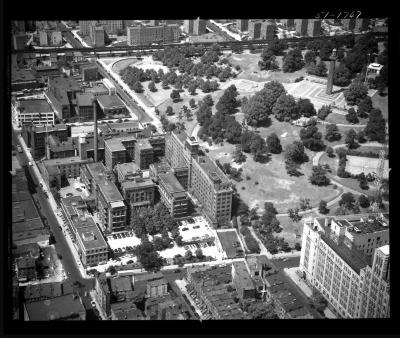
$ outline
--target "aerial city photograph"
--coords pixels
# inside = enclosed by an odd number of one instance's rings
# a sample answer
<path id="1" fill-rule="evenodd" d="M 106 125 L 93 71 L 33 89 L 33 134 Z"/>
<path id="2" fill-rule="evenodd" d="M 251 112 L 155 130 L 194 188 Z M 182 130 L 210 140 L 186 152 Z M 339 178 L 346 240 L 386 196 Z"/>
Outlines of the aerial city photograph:
<path id="1" fill-rule="evenodd" d="M 13 321 L 188 320 L 203 323 L 210 320 L 344 319 L 390 318 L 389 170 L 388 77 L 388 18 L 363 18 L 357 10 L 335 18 L 325 15 L 304 19 L 208 19 L 172 20 L 10 21 L 8 96 L 11 104 L 11 147 L 4 152 L 13 162 L 5 177 L 10 183 L 7 231 L 9 298 L 7 309 Z"/>

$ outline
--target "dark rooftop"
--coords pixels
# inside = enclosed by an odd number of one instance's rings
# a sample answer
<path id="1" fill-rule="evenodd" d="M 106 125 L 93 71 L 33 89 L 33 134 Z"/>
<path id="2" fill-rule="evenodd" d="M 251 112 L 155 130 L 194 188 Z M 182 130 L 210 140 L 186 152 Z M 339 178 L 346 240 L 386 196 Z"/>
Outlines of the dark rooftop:
<path id="1" fill-rule="evenodd" d="M 19 105 L 19 110 L 22 114 L 27 113 L 49 113 L 53 112 L 53 110 L 47 101 L 48 100 L 42 99 L 30 99 L 28 100 L 21 100 L 17 101 Z"/>
<path id="2" fill-rule="evenodd" d="M 106 108 L 107 109 L 118 108 L 118 109 L 126 107 L 125 106 L 125 105 L 118 96 L 114 95 L 102 95 L 97 97 L 97 100 L 99 104 L 102 109 Z"/>
<path id="3" fill-rule="evenodd" d="M 36 207 L 32 199 L 22 200 L 24 201 L 13 202 L 12 205 L 12 218 L 13 222 L 17 222 L 26 221 L 31 219 L 35 219 L 39 218 L 39 215 L 36 209 Z"/>
<path id="4" fill-rule="evenodd" d="M 162 173 L 158 175 L 161 182 L 162 181 L 163 182 L 166 188 L 169 192 L 169 193 L 174 194 L 179 193 L 184 194 L 185 190 L 172 172 L 167 172 L 169 173 Z"/>
<path id="5" fill-rule="evenodd" d="M 80 106 L 91 106 L 93 105 L 92 101 L 94 96 L 93 95 L 92 93 L 77 93 L 76 95 L 77 105 Z"/>
<path id="6" fill-rule="evenodd" d="M 110 279 L 111 291 L 114 292 L 125 292 L 132 291 L 133 289 L 131 276 L 121 276 L 123 277 L 112 278 Z"/>

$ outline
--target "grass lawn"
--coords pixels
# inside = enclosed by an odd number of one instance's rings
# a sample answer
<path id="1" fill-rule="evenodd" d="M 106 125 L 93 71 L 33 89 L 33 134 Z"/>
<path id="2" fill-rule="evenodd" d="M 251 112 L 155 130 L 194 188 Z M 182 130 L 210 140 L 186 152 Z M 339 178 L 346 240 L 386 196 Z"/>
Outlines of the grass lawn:
<path id="1" fill-rule="evenodd" d="M 388 95 L 384 96 L 380 96 L 377 92 L 374 96 L 373 94 L 372 98 L 373 106 L 376 108 L 380 109 L 385 120 L 388 120 Z"/>
<path id="2" fill-rule="evenodd" d="M 349 123 L 346 119 L 346 117 L 347 116 L 336 113 L 331 113 L 326 117 L 325 121 L 330 123 L 339 124 L 349 124 Z M 368 118 L 359 118 L 359 122 L 353 125 L 362 125 L 367 124 L 368 120 Z"/>

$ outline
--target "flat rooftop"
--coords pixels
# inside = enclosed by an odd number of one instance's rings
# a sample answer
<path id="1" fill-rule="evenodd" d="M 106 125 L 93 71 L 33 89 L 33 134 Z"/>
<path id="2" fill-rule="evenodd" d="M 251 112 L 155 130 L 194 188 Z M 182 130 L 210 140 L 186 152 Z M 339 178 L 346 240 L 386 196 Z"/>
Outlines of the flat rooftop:
<path id="1" fill-rule="evenodd" d="M 169 173 L 162 173 L 158 175 L 160 180 L 164 183 L 165 186 L 169 193 L 173 194 L 178 193 L 183 193 L 186 191 L 185 190 L 172 172 L 167 172 Z"/>
<path id="2" fill-rule="evenodd" d="M 105 146 L 113 152 L 118 151 L 125 151 L 126 149 L 124 145 L 122 143 L 120 139 L 116 138 L 109 138 L 111 139 L 106 139 L 104 140 Z"/>
<path id="3" fill-rule="evenodd" d="M 360 270 L 366 266 L 371 264 L 371 260 L 362 252 L 355 249 L 351 249 L 345 245 L 342 241 L 339 241 L 338 244 L 330 237 L 330 232 L 331 232 L 330 228 L 325 228 L 326 233 L 321 235 L 321 237 L 326 244 L 346 262 L 352 269 L 358 273 L 360 272 Z"/>
<path id="4" fill-rule="evenodd" d="M 229 183 L 229 181 L 225 175 L 217 166 L 208 156 L 199 156 L 197 160 L 197 161 L 210 179 L 214 182 L 216 182 L 220 180 L 221 183 Z"/>
<path id="5" fill-rule="evenodd" d="M 17 101 L 19 105 L 19 110 L 21 114 L 28 113 L 51 113 L 54 111 L 53 110 L 47 101 L 48 100 L 42 99 L 30 99 L 28 100 L 21 100 Z"/>
<path id="6" fill-rule="evenodd" d="M 122 277 L 112 278 L 110 280 L 110 284 L 112 292 L 124 292 L 133 291 L 132 278 L 131 276 L 120 276 Z"/>
<path id="7" fill-rule="evenodd" d="M 155 186 L 155 183 L 150 179 L 143 179 L 141 180 L 136 181 L 134 180 L 130 180 L 122 182 L 121 185 L 122 190 L 127 190 L 136 188 L 153 187 Z"/>
<path id="8" fill-rule="evenodd" d="M 125 105 L 120 98 L 116 95 L 102 95 L 97 97 L 97 100 L 102 109 L 120 109 L 125 107 Z"/>
<path id="9" fill-rule="evenodd" d="M 141 130 L 140 126 L 139 128 L 139 123 L 134 121 L 129 121 L 131 122 L 110 123 L 107 123 L 108 126 L 113 130 L 126 130 L 128 131 L 133 130 Z"/>
<path id="10" fill-rule="evenodd" d="M 39 215 L 35 205 L 31 198 L 26 200 L 14 202 L 12 204 L 12 216 L 13 222 L 24 221 L 30 220 L 31 219 L 35 219 L 39 218 Z"/>
<path id="11" fill-rule="evenodd" d="M 93 98 L 93 94 L 91 93 L 77 93 L 76 95 L 77 105 L 80 106 L 92 106 L 93 104 L 92 102 Z"/>
<path id="12" fill-rule="evenodd" d="M 49 81 L 49 87 L 66 90 L 67 91 L 79 91 L 82 89 L 81 88 L 77 81 L 71 76 L 67 77 L 60 77 L 50 78 Z"/>
<path id="13" fill-rule="evenodd" d="M 144 150 L 148 150 L 153 149 L 153 148 L 148 139 L 138 139 L 135 146 L 137 149 Z"/>
<path id="14" fill-rule="evenodd" d="M 36 133 L 46 133 L 46 131 L 49 132 L 62 131 L 66 131 L 68 130 L 68 126 L 64 124 L 55 124 L 57 125 L 47 126 L 42 126 L 36 125 L 32 126 L 32 131 Z"/>
<path id="15" fill-rule="evenodd" d="M 20 222 L 12 224 L 12 232 L 14 233 L 27 232 L 34 230 L 40 230 L 44 229 L 44 226 L 40 218 L 34 218 L 36 219 L 31 219 L 27 221 Z"/>
<path id="16" fill-rule="evenodd" d="M 12 69 L 11 75 L 12 77 L 12 83 L 17 82 L 29 82 L 36 81 L 36 79 L 32 70 L 30 69 L 26 69 L 18 68 L 17 66 L 13 66 Z"/>
<path id="17" fill-rule="evenodd" d="M 82 163 L 86 163 L 90 160 L 84 159 L 86 160 L 81 160 L 79 156 L 72 156 L 74 157 L 70 157 L 55 159 L 51 159 L 43 161 L 43 163 L 46 167 L 62 165 L 78 164 Z"/>
<path id="18" fill-rule="evenodd" d="M 254 285 L 246 266 L 247 265 L 243 262 L 234 262 L 232 263 L 235 269 L 235 273 L 238 279 L 240 284 L 243 288 L 248 290 L 253 289 L 254 289 Z"/>
<path id="19" fill-rule="evenodd" d="M 179 130 L 174 130 L 173 132 L 182 143 L 184 144 L 185 141 L 188 137 L 187 133 L 184 131 L 181 130 L 177 131 Z"/>
<path id="20" fill-rule="evenodd" d="M 85 309 L 81 302 L 80 297 L 75 297 L 71 294 L 67 295 L 61 296 L 55 298 L 31 302 L 25 304 L 26 309 L 29 317 L 29 320 L 34 321 L 44 321 L 55 320 L 71 316 L 73 314 L 85 313 Z"/>
<path id="21" fill-rule="evenodd" d="M 123 176 L 125 176 L 129 174 L 133 174 L 137 172 L 141 168 L 134 162 L 129 162 L 127 163 L 121 163 L 116 165 L 115 167 L 115 171 L 119 173 Z"/>
<path id="22" fill-rule="evenodd" d="M 87 250 L 98 248 L 103 248 L 108 246 L 105 240 L 100 231 L 91 217 L 87 217 L 83 224 L 87 225 L 83 227 L 77 227 L 77 232 L 83 244 Z M 73 222 L 77 225 L 78 223 Z M 79 221 L 79 223 L 81 222 L 83 221 Z"/>
<path id="23" fill-rule="evenodd" d="M 100 83 L 96 83 L 92 85 L 92 87 L 87 88 L 86 87 L 85 92 L 90 93 L 101 93 L 108 92 L 108 90 L 104 84 Z"/>

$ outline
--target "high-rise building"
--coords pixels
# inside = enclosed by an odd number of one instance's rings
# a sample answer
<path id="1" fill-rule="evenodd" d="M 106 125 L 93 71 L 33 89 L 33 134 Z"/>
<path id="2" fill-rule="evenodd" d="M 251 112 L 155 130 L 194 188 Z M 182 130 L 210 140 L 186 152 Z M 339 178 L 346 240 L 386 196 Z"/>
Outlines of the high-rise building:
<path id="1" fill-rule="evenodd" d="M 313 20 L 308 20 L 308 36 L 315 37 L 320 36 L 321 32 L 321 20 L 317 20 L 311 19 Z"/>
<path id="2" fill-rule="evenodd" d="M 162 43 L 177 42 L 179 39 L 179 26 L 177 25 L 146 26 L 142 25 L 132 26 L 127 28 L 127 35 L 128 45 L 149 45 L 153 43 Z"/>
<path id="3" fill-rule="evenodd" d="M 281 19 L 281 22 L 285 28 L 293 28 L 295 25 L 295 20 L 293 19 Z"/>
<path id="4" fill-rule="evenodd" d="M 295 23 L 296 31 L 299 35 L 303 36 L 307 34 L 308 26 L 308 19 L 295 19 Z"/>
<path id="5" fill-rule="evenodd" d="M 262 23 L 259 21 L 250 20 L 249 23 L 249 30 L 248 28 L 249 34 L 249 39 L 253 40 L 255 39 L 259 39 L 261 36 L 261 27 Z"/>
<path id="6" fill-rule="evenodd" d="M 92 42 L 92 45 L 96 47 L 103 47 L 105 44 L 105 34 L 104 27 L 100 25 L 92 23 L 90 26 L 90 38 Z"/>
<path id="7" fill-rule="evenodd" d="M 360 32 L 368 30 L 370 23 L 370 19 L 360 18 L 355 20 L 355 32 Z"/>
<path id="8" fill-rule="evenodd" d="M 188 197 L 186 192 L 175 176 L 172 172 L 166 172 L 158 175 L 159 182 L 158 187 L 159 192 L 163 203 L 169 211 L 172 216 L 176 218 L 186 217 L 188 210 Z"/>
<path id="9" fill-rule="evenodd" d="M 261 39 L 270 40 L 274 39 L 275 35 L 275 24 L 267 21 L 266 22 L 262 22 L 260 34 Z"/>
<path id="10" fill-rule="evenodd" d="M 150 26 L 158 26 L 160 21 L 161 20 L 150 20 L 149 23 Z"/>
<path id="11" fill-rule="evenodd" d="M 232 189 L 226 176 L 210 158 L 206 156 L 198 156 L 199 144 L 194 137 L 190 137 L 183 131 L 174 131 L 166 135 L 166 144 L 165 157 L 173 169 L 178 168 L 188 168 L 188 189 L 202 205 L 207 219 L 215 226 L 230 222 L 232 198 Z"/>
<path id="12" fill-rule="evenodd" d="M 114 35 L 123 32 L 124 28 L 124 24 L 123 20 L 99 20 L 100 26 L 101 24 L 104 28 L 104 31 L 108 34 L 112 34 Z"/>
<path id="13" fill-rule="evenodd" d="M 198 35 L 196 36 L 202 35 L 206 33 L 206 20 L 204 20 L 199 18 L 195 20 L 194 19 L 193 28 L 193 35 Z"/>
<path id="14" fill-rule="evenodd" d="M 306 282 L 317 289 L 326 299 L 335 310 L 336 314 L 345 318 L 361 318 L 389 317 L 389 269 L 388 264 L 389 250 L 388 246 L 389 240 L 389 221 L 386 215 L 382 215 L 378 218 L 365 215 L 351 215 L 339 217 L 322 217 L 304 221 L 300 267 Z"/>
<path id="15" fill-rule="evenodd" d="M 79 21 L 80 31 L 81 34 L 85 36 L 91 35 L 90 34 L 90 26 L 94 23 L 96 23 L 96 21 Z"/>
<path id="16" fill-rule="evenodd" d="M 347 30 L 353 30 L 355 28 L 355 24 L 356 20 L 354 19 L 342 19 L 341 22 L 343 26 L 344 29 Z"/>
<path id="17" fill-rule="evenodd" d="M 85 183 L 90 193 L 94 194 L 96 202 L 96 206 L 99 213 L 99 218 L 103 225 L 109 232 L 118 231 L 125 229 L 127 218 L 126 219 L 127 209 L 123 197 L 112 180 L 113 174 L 112 172 L 107 170 L 101 162 L 89 163 L 82 167 L 81 174 L 82 181 Z"/>
<path id="18" fill-rule="evenodd" d="M 187 34 L 193 34 L 193 32 L 194 20 L 184 20 L 183 28 L 183 32 Z"/>
<path id="19" fill-rule="evenodd" d="M 248 31 L 249 24 L 249 20 L 247 19 L 240 19 L 236 20 L 236 27 L 239 31 L 244 32 L 244 31 Z"/>

